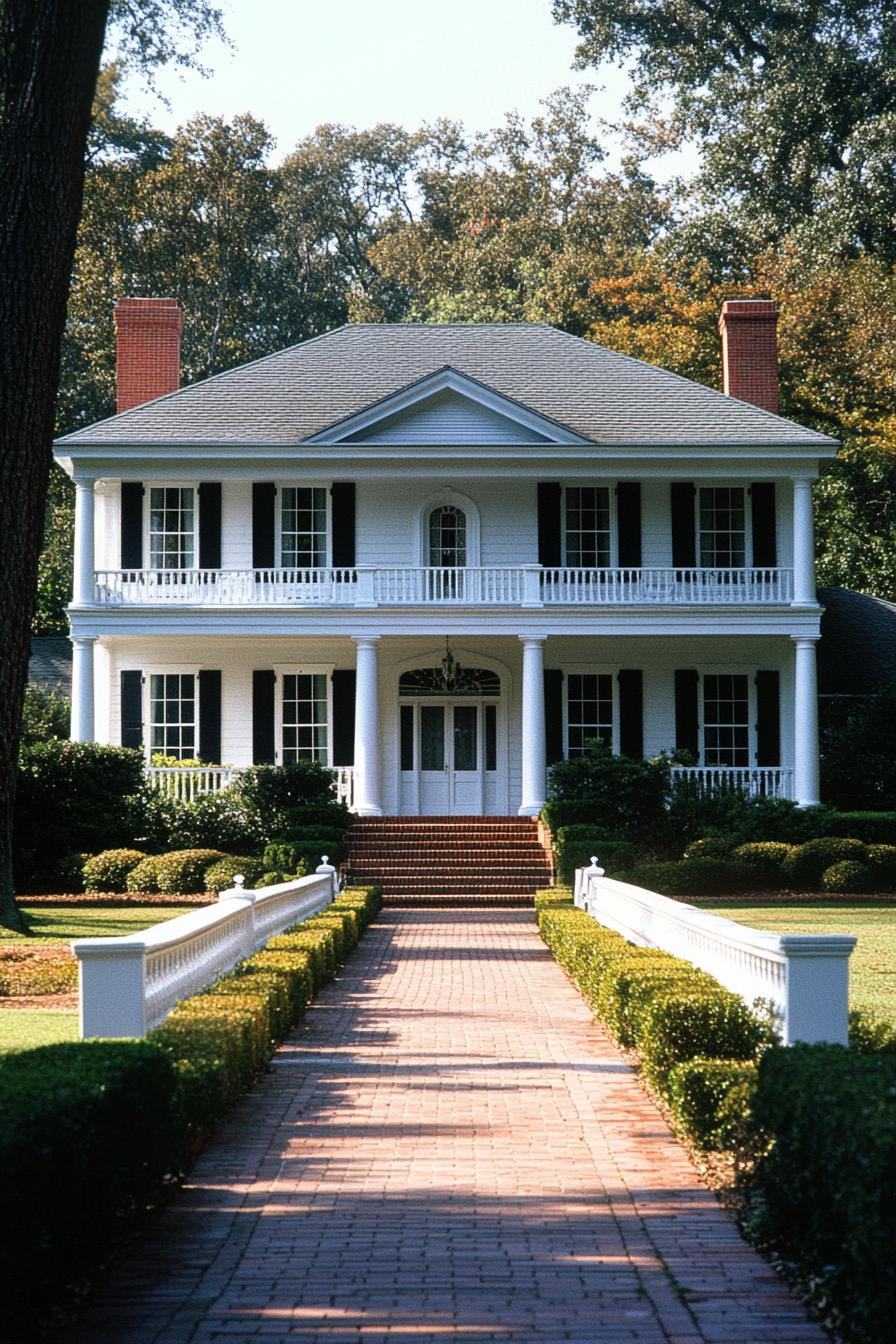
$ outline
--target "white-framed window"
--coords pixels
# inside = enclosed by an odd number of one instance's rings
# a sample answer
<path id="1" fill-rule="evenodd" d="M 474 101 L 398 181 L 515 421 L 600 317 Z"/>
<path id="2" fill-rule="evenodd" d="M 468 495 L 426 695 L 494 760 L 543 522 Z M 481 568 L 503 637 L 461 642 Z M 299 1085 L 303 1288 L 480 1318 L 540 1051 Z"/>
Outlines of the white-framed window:
<path id="1" fill-rule="evenodd" d="M 285 568 L 309 569 L 326 567 L 328 557 L 328 490 L 322 486 L 283 486 L 279 488 L 280 505 L 279 516 L 281 565 Z"/>
<path id="2" fill-rule="evenodd" d="M 157 752 L 181 760 L 196 757 L 198 752 L 198 678 L 194 671 L 150 671 L 144 675 L 147 698 L 148 747 L 150 758 Z"/>
<path id="3" fill-rule="evenodd" d="M 331 667 L 309 666 L 276 669 L 278 691 L 277 700 L 277 764 L 292 764 L 302 760 L 314 760 L 325 765 L 329 763 L 332 713 L 331 694 Z"/>
<path id="4" fill-rule="evenodd" d="M 708 766 L 748 767 L 751 763 L 752 755 L 751 676 L 745 672 L 716 672 L 702 674 L 703 713 L 702 718 L 703 755 L 702 762 Z"/>
<path id="5" fill-rule="evenodd" d="M 589 739 L 602 738 L 613 748 L 615 719 L 614 706 L 614 675 L 610 672 L 568 672 L 564 678 L 567 758 L 584 755 L 585 744 Z"/>
<path id="6" fill-rule="evenodd" d="M 451 504 L 442 504 L 433 509 L 429 514 L 428 525 L 428 564 L 433 567 L 460 568 L 467 566 L 467 522 L 465 512 L 458 506 Z"/>
<path id="7" fill-rule="evenodd" d="M 196 505 L 196 491 L 193 485 L 177 485 L 153 484 L 149 486 L 148 524 L 148 551 L 150 568 L 157 570 L 177 570 L 190 569 L 195 566 L 198 549 L 197 540 L 198 519 Z"/>
<path id="8" fill-rule="evenodd" d="M 572 568 L 606 568 L 612 565 L 611 495 L 609 486 L 566 486 L 564 493 L 564 537 L 565 565 Z"/>
<path id="9" fill-rule="evenodd" d="M 747 493 L 744 486 L 700 486 L 698 493 L 698 564 L 705 568 L 742 568 L 748 564 Z"/>

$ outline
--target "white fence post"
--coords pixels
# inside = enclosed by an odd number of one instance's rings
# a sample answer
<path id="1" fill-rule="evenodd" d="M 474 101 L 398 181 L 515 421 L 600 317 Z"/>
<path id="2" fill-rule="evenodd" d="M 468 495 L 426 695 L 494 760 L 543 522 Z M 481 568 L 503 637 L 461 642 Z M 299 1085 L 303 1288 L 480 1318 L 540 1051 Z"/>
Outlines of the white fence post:
<path id="1" fill-rule="evenodd" d="M 819 942 L 819 935 L 781 935 L 782 950 L 787 958 L 786 989 L 786 1007 L 784 1017 L 784 1044 L 789 1045 L 797 1041 L 848 1045 L 848 1012 L 849 958 L 856 941 L 853 936 L 822 935 L 823 942 Z"/>
<path id="2" fill-rule="evenodd" d="M 317 875 L 329 875 L 330 879 L 332 893 L 334 898 L 338 893 L 338 886 L 337 871 L 335 867 L 329 863 L 327 855 L 322 855 L 322 863 L 315 869 Z"/>
<path id="3" fill-rule="evenodd" d="M 79 939 L 76 949 L 79 963 L 79 1014 L 81 1038 L 143 1037 L 147 1029 L 145 1005 L 145 945 L 137 939 L 125 947 L 110 947 L 111 939 Z"/>
<path id="4" fill-rule="evenodd" d="M 244 887 L 245 879 L 242 874 L 236 874 L 233 879 L 235 887 L 219 892 L 219 902 L 227 902 L 232 910 L 245 911 L 246 917 L 244 921 L 242 944 L 244 949 L 243 955 L 247 957 L 253 955 L 257 947 L 256 938 L 256 927 L 254 915 L 254 895 Z"/>
<path id="5" fill-rule="evenodd" d="M 591 864 L 588 868 L 576 870 L 575 877 L 574 902 L 579 908 L 586 909 L 587 890 L 590 877 L 604 877 L 604 870 L 598 866 L 597 856 L 591 856 Z"/>

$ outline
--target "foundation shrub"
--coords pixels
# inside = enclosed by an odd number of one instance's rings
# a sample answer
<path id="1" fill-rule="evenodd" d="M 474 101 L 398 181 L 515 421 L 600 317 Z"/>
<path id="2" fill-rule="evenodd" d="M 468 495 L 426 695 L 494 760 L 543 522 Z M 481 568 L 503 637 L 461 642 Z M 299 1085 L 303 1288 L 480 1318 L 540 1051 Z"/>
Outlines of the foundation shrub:
<path id="1" fill-rule="evenodd" d="M 608 836 L 604 833 L 596 831 L 593 826 L 579 824 L 561 827 L 555 835 L 553 844 L 557 879 L 566 885 L 572 882 L 577 868 L 589 866 L 592 855 L 597 855 L 599 864 L 609 876 L 622 877 L 633 863 L 635 847 L 631 841 Z"/>
<path id="2" fill-rule="evenodd" d="M 127 890 L 127 881 L 130 871 L 147 856 L 141 851 L 128 848 L 122 848 L 103 851 L 86 859 L 82 868 L 82 877 L 86 891 L 122 893 Z"/>
<path id="3" fill-rule="evenodd" d="M 790 1263 L 826 1310 L 825 1315 L 844 1337 L 858 1342 L 891 1340 L 896 1309 L 896 1261 L 892 1255 L 896 1232 L 896 1203 L 892 1196 L 896 1171 L 896 1057 L 889 1054 L 864 1055 L 838 1046 L 798 1045 L 769 1050 L 760 1061 L 751 1123 L 759 1153 L 753 1176 L 753 1228 L 760 1241 Z"/>
<path id="4" fill-rule="evenodd" d="M 262 863 L 260 859 L 243 856 L 229 856 L 215 860 L 204 869 L 204 890 L 218 894 L 222 891 L 233 888 L 235 875 L 241 874 L 245 879 L 245 888 L 252 889 L 262 884 L 260 880 L 262 876 Z"/>
<path id="5" fill-rule="evenodd" d="M 286 834 L 294 828 L 322 825 L 322 829 L 344 830 L 351 822 L 351 815 L 345 807 L 335 801 L 335 781 L 329 771 L 318 762 L 307 760 L 281 766 L 259 766 L 242 772 L 230 789 L 243 804 L 252 808 L 263 819 L 265 838 L 269 840 Z"/>
<path id="6" fill-rule="evenodd" d="M 851 811 L 832 812 L 827 828 L 827 834 L 834 836 L 855 837 L 870 845 L 896 845 L 896 812 L 890 811 L 873 812 Z"/>
<path id="7" fill-rule="evenodd" d="M 850 894 L 868 893 L 878 889 L 880 885 L 875 870 L 869 864 L 853 860 L 841 860 L 823 871 L 821 878 L 821 888 L 823 892 Z"/>
<path id="8" fill-rule="evenodd" d="M 626 879 L 634 884 L 669 896 L 707 896 L 733 894 L 761 889 L 763 885 L 762 871 L 757 867 L 741 860 L 697 857 L 677 861 L 658 861 L 636 864 Z"/>
<path id="9" fill-rule="evenodd" d="M 159 891 L 157 865 L 161 856 L 151 855 L 145 857 L 130 870 L 127 879 L 127 891 L 132 892 L 140 892 L 155 893 Z"/>
<path id="10" fill-rule="evenodd" d="M 578 824 L 589 824 L 593 830 L 607 836 L 616 836 L 636 842 L 644 836 L 666 834 L 666 803 L 670 787 L 669 760 L 663 757 L 647 762 L 614 755 L 602 739 L 587 741 L 583 755 L 555 763 L 549 770 L 548 801 L 541 814 L 554 835 L 563 827 Z"/>
<path id="11" fill-rule="evenodd" d="M 896 845 L 888 844 L 869 844 L 867 851 L 867 860 L 875 872 L 878 882 L 882 884 L 883 889 L 891 889 L 896 886 Z"/>
<path id="12" fill-rule="evenodd" d="M 798 846 L 783 861 L 781 870 L 784 884 L 791 889 L 818 890 L 822 873 L 833 865 L 845 860 L 864 862 L 866 855 L 866 847 L 861 841 L 853 838 L 827 837 L 809 841 Z"/>
<path id="13" fill-rule="evenodd" d="M 733 852 L 732 857 L 736 860 L 750 864 L 761 873 L 764 886 L 774 889 L 779 888 L 783 885 L 783 866 L 785 861 L 792 853 L 795 847 L 779 841 L 755 841 L 738 846 Z"/>
<path id="14" fill-rule="evenodd" d="M 11 1328 L 21 1315 L 24 1321 L 49 1284 L 71 1282 L 91 1256 L 114 1235 L 118 1219 L 154 1199 L 166 1175 L 177 1170 L 183 1145 L 173 1101 L 176 1089 L 175 1070 L 163 1051 L 149 1041 L 99 1042 L 90 1041 L 46 1046 L 0 1056 L 0 1164 L 4 1195 L 0 1212 L 0 1251 L 4 1272 L 4 1317 L 13 1339 L 31 1335 Z"/>
<path id="15" fill-rule="evenodd" d="M 175 851 L 155 857 L 155 865 L 156 890 L 161 893 L 182 893 L 187 894 L 203 892 L 207 889 L 205 882 L 205 870 L 214 863 L 228 857 L 219 851 L 208 849 L 194 849 Z"/>
<path id="16" fill-rule="evenodd" d="M 175 804 L 171 814 L 162 847 L 168 849 L 213 848 L 231 852 L 260 853 L 267 836 L 263 817 L 252 803 L 232 786 L 217 793 L 201 795 L 191 802 Z"/>
<path id="17" fill-rule="evenodd" d="M 305 876 L 310 870 L 304 862 L 299 847 L 290 842 L 270 842 L 265 848 L 262 861 L 264 870 L 270 872 L 278 872 L 284 875 L 283 881 L 290 877 Z"/>
<path id="18" fill-rule="evenodd" d="M 832 815 L 831 808 L 820 806 L 802 809 L 790 800 L 771 798 L 749 798 L 738 792 L 725 793 L 707 797 L 696 793 L 690 784 L 679 782 L 673 786 L 668 808 L 667 831 L 671 853 L 681 854 L 694 842 L 702 838 L 720 837 L 730 842 L 731 850 L 744 843 L 769 840 L 797 844 L 825 835 Z"/>
<path id="19" fill-rule="evenodd" d="M 757 1072 L 754 1061 L 739 1059 L 709 1059 L 697 1057 L 674 1066 L 669 1074 L 666 1096 L 676 1124 L 702 1149 L 717 1150 L 733 1147 L 749 1113 L 749 1101 L 755 1088 Z"/>

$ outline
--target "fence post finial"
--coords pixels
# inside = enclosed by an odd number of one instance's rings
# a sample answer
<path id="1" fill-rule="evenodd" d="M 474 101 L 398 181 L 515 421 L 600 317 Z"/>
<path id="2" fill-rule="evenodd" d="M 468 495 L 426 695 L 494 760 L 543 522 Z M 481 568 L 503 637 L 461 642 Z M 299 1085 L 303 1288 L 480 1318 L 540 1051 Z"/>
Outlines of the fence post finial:
<path id="1" fill-rule="evenodd" d="M 320 875 L 329 875 L 332 894 L 334 898 L 337 893 L 338 889 L 337 875 L 336 868 L 328 862 L 328 855 L 322 855 L 322 863 L 316 867 L 316 873 Z"/>

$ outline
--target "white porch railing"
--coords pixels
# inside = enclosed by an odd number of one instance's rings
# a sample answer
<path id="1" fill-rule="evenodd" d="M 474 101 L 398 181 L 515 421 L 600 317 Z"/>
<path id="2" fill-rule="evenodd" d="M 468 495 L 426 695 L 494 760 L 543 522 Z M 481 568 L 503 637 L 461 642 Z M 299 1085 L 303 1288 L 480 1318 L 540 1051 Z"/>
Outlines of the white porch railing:
<path id="1" fill-rule="evenodd" d="M 676 766 L 671 769 L 672 785 L 681 785 L 698 796 L 717 796 L 721 794 L 736 792 L 752 797 L 763 797 L 792 799 L 794 795 L 794 769 L 778 767 Z"/>
<path id="2" fill-rule="evenodd" d="M 312 607 L 457 605 L 481 607 L 680 605 L 754 605 L 789 603 L 793 595 L 793 570 L 775 568 L 544 568 L 535 565 L 516 567 L 382 567 L 220 570 L 101 570 L 95 572 L 94 601 L 99 606 L 174 604 L 207 607 L 286 606 Z"/>
<path id="3" fill-rule="evenodd" d="M 222 894 L 216 906 L 199 909 L 125 937 L 75 940 L 71 945 L 79 964 L 80 1037 L 141 1037 L 161 1023 L 178 1002 L 192 995 L 261 947 L 272 935 L 328 906 L 336 891 L 335 870 L 325 863 L 317 874 L 249 892 L 240 886 Z"/>
<path id="4" fill-rule="evenodd" d="M 592 859 L 592 868 L 576 871 L 575 902 L 599 923 L 617 932 L 635 945 L 655 947 L 688 961 L 715 977 L 721 984 L 741 996 L 752 1008 L 758 999 L 769 1003 L 780 1027 L 785 1045 L 798 1041 L 846 1044 L 848 1037 L 848 966 L 856 939 L 848 935 L 780 935 L 750 928 L 648 890 L 607 878 Z"/>
<path id="5" fill-rule="evenodd" d="M 201 795 L 217 793 L 230 786 L 243 771 L 241 767 L 223 766 L 184 766 L 168 767 L 146 766 L 146 777 L 149 785 L 171 800 L 179 802 L 191 802 Z M 354 769 L 350 767 L 328 767 L 334 778 L 336 801 L 344 803 L 351 811 L 354 801 Z"/>

